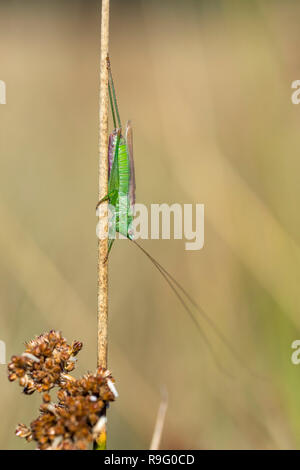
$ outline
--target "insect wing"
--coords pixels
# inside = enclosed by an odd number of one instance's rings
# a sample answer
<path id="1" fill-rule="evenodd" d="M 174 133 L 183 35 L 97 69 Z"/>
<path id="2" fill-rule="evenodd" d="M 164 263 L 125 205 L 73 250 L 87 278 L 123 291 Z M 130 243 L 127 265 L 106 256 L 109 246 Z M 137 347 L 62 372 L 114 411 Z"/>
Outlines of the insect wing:
<path id="1" fill-rule="evenodd" d="M 127 123 L 126 129 L 126 133 L 125 138 L 126 136 L 127 149 L 129 157 L 130 167 L 130 171 L 129 192 L 129 199 L 132 210 L 133 210 L 135 202 L 135 194 L 136 190 L 135 179 L 135 171 L 134 167 L 133 150 L 133 133 L 131 123 L 129 120 Z"/>
<path id="2" fill-rule="evenodd" d="M 114 158 L 116 145 L 117 135 L 117 129 L 116 129 L 110 134 L 109 138 L 108 153 L 108 177 L 110 177 L 110 174 L 112 169 Z"/>
<path id="3" fill-rule="evenodd" d="M 117 192 L 119 189 L 119 177 L 118 160 L 118 156 L 119 144 L 121 136 L 121 130 L 118 130 L 115 137 L 114 144 L 112 147 L 113 151 L 113 159 L 110 174 L 109 173 L 108 192 L 110 193 L 116 190 Z"/>

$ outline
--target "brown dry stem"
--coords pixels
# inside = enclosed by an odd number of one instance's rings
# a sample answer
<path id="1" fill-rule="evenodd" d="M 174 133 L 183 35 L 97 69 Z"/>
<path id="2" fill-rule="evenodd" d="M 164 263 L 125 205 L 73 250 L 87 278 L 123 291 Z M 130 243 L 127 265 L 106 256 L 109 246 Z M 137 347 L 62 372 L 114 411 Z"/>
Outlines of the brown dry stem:
<path id="1" fill-rule="evenodd" d="M 99 112 L 99 200 L 107 194 L 108 190 L 108 72 L 106 64 L 106 59 L 108 54 L 109 40 L 109 10 L 110 4 L 109 0 L 102 0 L 101 35 L 100 93 Z M 98 333 L 98 338 L 97 359 L 98 367 L 107 368 L 108 329 L 108 265 L 107 261 L 108 247 L 108 238 L 103 238 L 98 240 Z M 101 233 L 108 233 L 108 212 L 107 201 L 101 205 L 101 214 L 99 218 Z M 103 436 L 101 436 L 101 448 L 106 447 L 106 430 L 105 432 L 105 445 L 103 445 Z"/>

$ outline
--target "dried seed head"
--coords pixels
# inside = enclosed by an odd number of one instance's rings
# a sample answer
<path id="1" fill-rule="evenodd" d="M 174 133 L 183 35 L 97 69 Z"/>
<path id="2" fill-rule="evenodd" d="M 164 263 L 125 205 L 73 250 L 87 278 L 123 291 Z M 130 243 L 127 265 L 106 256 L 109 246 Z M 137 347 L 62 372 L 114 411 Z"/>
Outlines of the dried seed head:
<path id="1" fill-rule="evenodd" d="M 51 397 L 50 397 L 49 393 L 45 392 L 43 395 L 43 402 L 45 403 L 49 403 L 51 401 Z"/>
<path id="2" fill-rule="evenodd" d="M 60 332 L 52 330 L 48 333 L 39 336 L 26 344 L 25 352 L 20 356 L 13 356 L 8 366 L 8 377 L 11 382 L 19 378 L 19 382 L 23 389 L 24 393 L 30 394 L 35 391 L 42 392 L 46 392 L 55 386 L 60 384 L 61 377 L 63 373 L 72 371 L 75 367 L 74 357 L 78 354 L 82 347 L 82 342 L 74 341 L 70 346 Z"/>
<path id="3" fill-rule="evenodd" d="M 32 439 L 32 435 L 31 431 L 28 427 L 23 424 L 19 424 L 16 429 L 15 434 L 19 437 L 25 438 L 27 441 L 31 441 Z"/>
<path id="4" fill-rule="evenodd" d="M 27 343 L 25 352 L 20 356 L 13 356 L 8 367 L 8 377 L 10 381 L 18 380 L 26 394 L 30 394 L 36 391 L 43 393 L 43 402 L 40 408 L 40 415 L 31 424 L 29 428 L 22 424 L 17 427 L 16 434 L 28 440 L 35 440 L 38 448 L 44 450 L 66 450 L 87 449 L 91 443 L 98 435 L 105 423 L 105 411 L 109 402 L 115 400 L 117 393 L 111 373 L 107 369 L 98 368 L 95 374 L 88 373 L 77 380 L 68 373 L 75 368 L 75 357 L 82 348 L 82 343 L 75 340 L 70 346 L 58 331 L 51 331 Z M 57 397 L 57 403 L 52 403 L 48 391 L 55 386 L 58 386 Z"/>

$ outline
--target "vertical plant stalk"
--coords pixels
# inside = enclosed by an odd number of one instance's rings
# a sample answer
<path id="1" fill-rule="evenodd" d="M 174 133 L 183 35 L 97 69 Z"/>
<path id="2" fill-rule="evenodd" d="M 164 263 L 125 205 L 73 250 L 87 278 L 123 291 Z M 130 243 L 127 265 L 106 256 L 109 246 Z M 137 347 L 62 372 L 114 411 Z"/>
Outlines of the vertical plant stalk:
<path id="1" fill-rule="evenodd" d="M 101 29 L 101 49 L 100 82 L 99 117 L 99 200 L 107 194 L 108 190 L 108 72 L 106 62 L 108 54 L 109 42 L 109 14 L 110 0 L 102 0 Z M 98 338 L 97 355 L 97 361 L 98 367 L 107 368 L 108 329 L 108 264 L 107 260 L 108 248 L 108 238 L 99 238 L 98 243 L 98 300 L 97 304 L 98 310 L 98 323 L 97 334 Z M 108 233 L 108 202 L 102 203 L 99 218 L 101 233 Z M 99 450 L 105 449 L 107 437 L 105 424 L 96 443 L 96 448 Z"/>
<path id="2" fill-rule="evenodd" d="M 157 416 L 154 430 L 150 446 L 150 450 L 159 450 L 160 445 L 164 426 L 167 411 L 168 405 L 168 399 L 167 390 L 163 387 L 162 394 L 161 402 L 160 404 Z"/>

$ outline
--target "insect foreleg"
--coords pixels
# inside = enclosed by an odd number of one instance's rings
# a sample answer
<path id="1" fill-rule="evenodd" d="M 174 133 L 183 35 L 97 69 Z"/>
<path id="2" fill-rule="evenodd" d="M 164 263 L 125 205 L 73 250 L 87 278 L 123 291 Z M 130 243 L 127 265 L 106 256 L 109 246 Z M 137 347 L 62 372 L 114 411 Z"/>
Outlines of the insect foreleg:
<path id="1" fill-rule="evenodd" d="M 110 201 L 110 199 L 114 192 L 113 191 L 109 193 L 101 199 L 99 201 L 97 204 L 96 209 L 97 210 L 100 204 L 104 203 L 102 202 Z"/>

